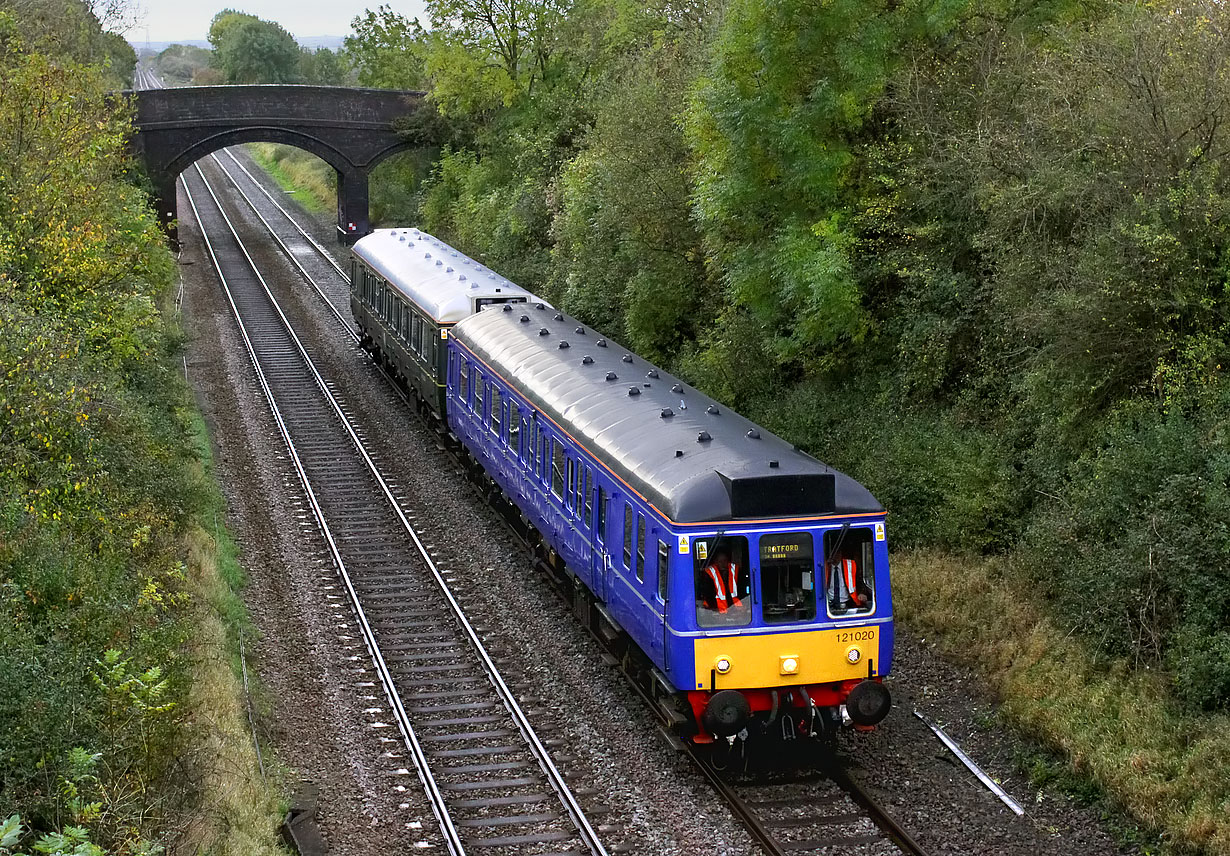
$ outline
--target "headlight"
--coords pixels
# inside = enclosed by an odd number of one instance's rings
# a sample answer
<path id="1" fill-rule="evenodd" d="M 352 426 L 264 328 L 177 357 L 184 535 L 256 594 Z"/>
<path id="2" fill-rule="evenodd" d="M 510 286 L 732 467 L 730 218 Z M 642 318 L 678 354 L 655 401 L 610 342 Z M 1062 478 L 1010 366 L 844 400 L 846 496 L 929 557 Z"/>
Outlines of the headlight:
<path id="1" fill-rule="evenodd" d="M 857 647 L 851 647 L 847 650 L 846 655 L 847 661 L 852 665 L 859 663 L 861 659 L 861 650 Z"/>
<path id="2" fill-rule="evenodd" d="M 719 674 L 725 674 L 729 672 L 731 668 L 731 661 L 726 657 L 721 657 L 716 662 L 716 669 Z"/>
<path id="3" fill-rule="evenodd" d="M 780 658 L 780 674 L 787 675 L 797 674 L 799 669 L 799 659 L 794 656 L 784 656 Z"/>

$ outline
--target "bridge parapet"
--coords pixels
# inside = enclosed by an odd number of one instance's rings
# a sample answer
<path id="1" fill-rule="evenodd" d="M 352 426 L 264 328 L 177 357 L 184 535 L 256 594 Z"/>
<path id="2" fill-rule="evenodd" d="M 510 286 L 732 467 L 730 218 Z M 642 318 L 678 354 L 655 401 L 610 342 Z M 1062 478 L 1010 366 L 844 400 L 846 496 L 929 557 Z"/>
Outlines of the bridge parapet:
<path id="1" fill-rule="evenodd" d="M 244 142 L 275 142 L 302 148 L 322 158 L 338 172 L 338 227 L 341 240 L 348 244 L 370 231 L 368 208 L 368 180 L 371 169 L 392 153 L 412 147 L 395 129 L 395 122 L 423 107 L 423 92 L 297 85 L 245 85 L 140 90 L 125 94 L 134 101 L 136 135 L 133 148 L 145 163 L 160 195 L 160 216 L 173 238 L 176 207 L 175 181 L 180 173 L 194 162 L 218 149 Z"/>

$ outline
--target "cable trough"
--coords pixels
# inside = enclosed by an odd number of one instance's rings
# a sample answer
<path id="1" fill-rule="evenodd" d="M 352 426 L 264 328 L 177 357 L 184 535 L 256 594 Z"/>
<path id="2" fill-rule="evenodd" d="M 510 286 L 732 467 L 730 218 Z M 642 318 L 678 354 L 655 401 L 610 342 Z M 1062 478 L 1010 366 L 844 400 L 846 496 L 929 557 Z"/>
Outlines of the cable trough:
<path id="1" fill-rule="evenodd" d="M 444 849 L 449 853 L 606 854 L 582 806 L 572 792 L 449 589 L 444 573 L 437 567 L 345 413 L 345 407 L 318 371 L 273 297 L 200 168 L 184 175 L 186 192 L 275 420 L 344 588 L 404 744 L 407 767 L 414 767 L 438 821 Z"/>

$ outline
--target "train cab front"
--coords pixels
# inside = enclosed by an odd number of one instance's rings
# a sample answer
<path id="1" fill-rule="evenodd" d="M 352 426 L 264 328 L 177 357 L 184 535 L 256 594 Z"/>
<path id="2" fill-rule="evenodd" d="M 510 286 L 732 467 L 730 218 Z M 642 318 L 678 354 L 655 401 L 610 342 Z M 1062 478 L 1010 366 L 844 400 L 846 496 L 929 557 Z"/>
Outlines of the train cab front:
<path id="1" fill-rule="evenodd" d="M 750 531 L 693 538 L 688 546 L 695 584 L 694 628 L 690 631 L 695 683 L 687 695 L 696 730 L 693 740 L 702 744 L 717 739 L 793 739 L 801 737 L 831 737 L 842 727 L 870 730 L 884 720 L 892 706 L 889 692 L 882 682 L 891 665 L 893 638 L 887 552 L 882 521 L 786 531 Z"/>

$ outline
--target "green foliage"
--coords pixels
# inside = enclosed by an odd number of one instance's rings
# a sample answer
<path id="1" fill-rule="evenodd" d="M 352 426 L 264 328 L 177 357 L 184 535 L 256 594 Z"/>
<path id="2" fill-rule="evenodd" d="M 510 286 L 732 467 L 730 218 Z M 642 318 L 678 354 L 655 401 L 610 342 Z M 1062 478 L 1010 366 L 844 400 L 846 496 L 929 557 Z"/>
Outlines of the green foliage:
<path id="1" fill-rule="evenodd" d="M 341 54 L 326 48 L 318 48 L 314 51 L 303 48 L 300 53 L 296 77 L 298 82 L 313 85 L 341 86 L 349 83 L 349 75 Z"/>
<path id="2" fill-rule="evenodd" d="M 169 85 L 176 86 L 187 85 L 196 81 L 201 73 L 211 66 L 213 55 L 211 51 L 195 46 L 174 44 L 163 50 L 153 61 L 158 72 Z"/>
<path id="3" fill-rule="evenodd" d="M 182 408 L 186 393 L 174 367 L 177 339 L 156 308 L 172 281 L 175 267 L 144 196 L 131 182 L 125 107 L 108 96 L 112 82 L 103 69 L 35 48 L 18 27 L 3 28 L 0 96 L 0 628 L 0 722 L 5 723 L 0 775 L 0 803 L 27 818 L 35 852 L 101 852 L 92 846 L 140 853 L 189 784 L 172 776 L 183 735 L 177 705 L 186 691 L 182 528 L 199 501 L 200 485 L 185 468 L 192 457 Z"/>
<path id="4" fill-rule="evenodd" d="M 277 23 L 261 19 L 249 14 L 227 9 L 218 13 L 212 22 L 208 37 L 214 47 L 216 63 L 228 84 L 279 83 L 299 82 L 301 51 L 293 36 Z"/>
<path id="5" fill-rule="evenodd" d="M 409 20 L 394 11 L 388 5 L 380 5 L 376 11 L 366 10 L 364 15 L 355 18 L 352 23 L 352 34 L 346 37 L 344 47 L 348 60 L 357 69 L 358 84 L 366 87 L 415 90 L 424 88 L 427 79 L 424 67 L 425 33 L 417 19 Z"/>

